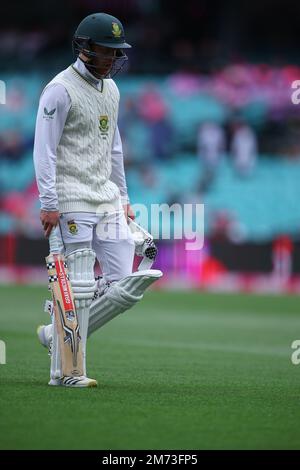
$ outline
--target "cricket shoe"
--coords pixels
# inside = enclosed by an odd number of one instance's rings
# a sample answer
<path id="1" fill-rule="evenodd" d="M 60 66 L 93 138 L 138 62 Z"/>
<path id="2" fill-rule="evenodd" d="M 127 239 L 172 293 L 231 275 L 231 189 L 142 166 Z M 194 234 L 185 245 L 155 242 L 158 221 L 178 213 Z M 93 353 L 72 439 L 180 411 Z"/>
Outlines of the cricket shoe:
<path id="1" fill-rule="evenodd" d="M 39 341 L 44 347 L 48 349 L 48 355 L 51 356 L 52 342 L 52 326 L 51 324 L 49 325 L 39 325 L 37 329 L 37 333 Z"/>
<path id="2" fill-rule="evenodd" d="M 66 376 L 59 379 L 51 379 L 48 384 L 52 386 L 61 386 L 77 388 L 86 388 L 97 387 L 97 381 L 84 376 L 74 377 L 68 377 Z"/>

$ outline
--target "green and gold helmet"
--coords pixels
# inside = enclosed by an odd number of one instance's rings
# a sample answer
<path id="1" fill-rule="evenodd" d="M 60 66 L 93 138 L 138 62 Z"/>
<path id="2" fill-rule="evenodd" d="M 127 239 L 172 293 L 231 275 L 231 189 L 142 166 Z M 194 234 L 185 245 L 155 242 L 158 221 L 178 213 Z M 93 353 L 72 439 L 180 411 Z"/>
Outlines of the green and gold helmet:
<path id="1" fill-rule="evenodd" d="M 96 57 L 101 58 L 101 53 L 100 55 L 96 52 L 92 50 L 94 45 L 102 46 L 115 50 L 115 54 L 112 66 L 106 76 L 113 76 L 122 68 L 127 59 L 127 55 L 124 53 L 124 49 L 132 48 L 125 40 L 124 29 L 122 23 L 115 17 L 105 13 L 95 13 L 84 18 L 78 26 L 73 37 L 73 50 L 76 57 L 82 52 L 89 60 L 88 63 L 88 68 L 95 68 L 93 62 Z"/>

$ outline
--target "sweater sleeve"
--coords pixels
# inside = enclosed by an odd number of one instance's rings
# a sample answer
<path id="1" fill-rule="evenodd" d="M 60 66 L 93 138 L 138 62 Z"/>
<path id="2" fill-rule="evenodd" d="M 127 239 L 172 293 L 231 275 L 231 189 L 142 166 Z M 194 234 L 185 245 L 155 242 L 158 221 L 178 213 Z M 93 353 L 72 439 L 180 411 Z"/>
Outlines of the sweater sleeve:
<path id="1" fill-rule="evenodd" d="M 124 205 L 129 203 L 129 200 L 125 175 L 124 166 L 124 159 L 123 152 L 122 143 L 118 127 L 117 125 L 114 135 L 111 154 L 112 154 L 112 167 L 111 180 L 117 185 L 120 190 L 121 198 L 123 206 Z"/>
<path id="2" fill-rule="evenodd" d="M 62 84 L 53 84 L 46 88 L 42 94 L 40 99 L 36 122 L 33 157 L 37 184 L 39 191 L 39 196 L 41 205 L 41 209 L 48 211 L 58 210 L 58 199 L 56 189 L 56 168 L 57 148 L 62 135 L 67 116 L 71 106 L 71 100 L 65 88 Z"/>

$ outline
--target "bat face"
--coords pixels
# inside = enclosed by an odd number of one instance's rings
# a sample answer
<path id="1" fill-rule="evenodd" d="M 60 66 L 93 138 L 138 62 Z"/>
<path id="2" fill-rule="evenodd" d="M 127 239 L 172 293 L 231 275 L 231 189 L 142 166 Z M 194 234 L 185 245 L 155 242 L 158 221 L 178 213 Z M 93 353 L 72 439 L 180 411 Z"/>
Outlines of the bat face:
<path id="1" fill-rule="evenodd" d="M 64 312 L 62 308 L 59 300 L 56 300 L 58 308 L 63 331 L 64 339 L 63 337 L 64 344 L 70 347 L 72 353 L 73 371 L 73 375 L 80 375 L 77 369 L 77 359 L 79 348 L 80 341 L 81 339 L 79 333 L 79 326 L 77 322 L 73 326 L 73 328 L 71 328 L 66 324 L 70 322 L 74 323 L 76 319 L 75 312 L 72 311 L 73 318 L 70 321 L 68 318 L 68 312 Z"/>
<path id="2" fill-rule="evenodd" d="M 83 375 L 83 365 L 82 348 L 79 327 L 73 295 L 66 264 L 63 256 L 59 254 L 50 254 L 46 259 L 47 266 L 54 307 L 54 316 L 58 335 L 61 354 L 63 376 L 79 376 Z"/>

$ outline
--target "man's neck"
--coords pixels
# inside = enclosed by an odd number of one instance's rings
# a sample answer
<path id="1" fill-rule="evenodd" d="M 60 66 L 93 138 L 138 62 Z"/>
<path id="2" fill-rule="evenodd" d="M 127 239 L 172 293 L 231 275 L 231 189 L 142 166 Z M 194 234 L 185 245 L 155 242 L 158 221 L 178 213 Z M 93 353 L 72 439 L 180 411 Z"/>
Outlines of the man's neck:
<path id="1" fill-rule="evenodd" d="M 78 57 L 75 63 L 74 62 L 74 66 L 78 72 L 86 78 L 89 82 L 95 86 L 98 86 L 101 81 L 102 83 L 102 80 L 101 79 L 97 79 L 87 68 L 83 61 Z"/>

